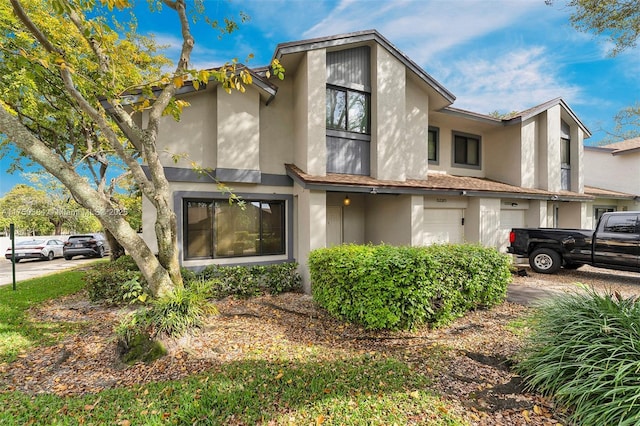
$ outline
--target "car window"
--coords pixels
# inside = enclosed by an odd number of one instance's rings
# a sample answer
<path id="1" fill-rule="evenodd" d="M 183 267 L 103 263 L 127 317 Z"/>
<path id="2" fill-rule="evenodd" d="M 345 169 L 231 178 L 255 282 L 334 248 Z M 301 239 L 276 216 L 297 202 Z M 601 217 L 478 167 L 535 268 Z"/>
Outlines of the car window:
<path id="1" fill-rule="evenodd" d="M 44 240 L 27 240 L 25 241 L 18 242 L 17 241 L 16 246 L 21 245 L 21 246 L 34 245 L 44 244 Z"/>
<path id="2" fill-rule="evenodd" d="M 637 233 L 637 216 L 630 214 L 628 215 L 613 215 L 608 218 L 606 223 L 604 227 L 604 232 L 619 233 Z"/>

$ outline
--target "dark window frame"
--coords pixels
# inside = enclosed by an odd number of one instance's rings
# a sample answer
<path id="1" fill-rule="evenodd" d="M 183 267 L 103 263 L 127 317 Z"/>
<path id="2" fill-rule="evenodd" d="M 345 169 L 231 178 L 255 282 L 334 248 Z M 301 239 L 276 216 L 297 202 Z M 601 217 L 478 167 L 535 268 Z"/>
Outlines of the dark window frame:
<path id="1" fill-rule="evenodd" d="M 260 203 L 258 222 L 259 232 L 259 252 L 237 254 L 222 256 L 216 254 L 217 239 L 216 216 L 215 206 L 217 202 L 221 202 L 228 203 L 228 198 L 220 197 L 186 197 L 182 199 L 182 242 L 184 260 L 213 259 L 222 259 L 271 256 L 281 256 L 287 254 L 288 234 L 287 224 L 288 204 L 287 200 L 283 199 L 261 198 L 243 198 L 243 201 L 248 204 L 255 203 Z M 188 211 L 188 202 L 203 203 L 207 203 L 211 205 L 213 210 L 212 219 L 209 225 L 210 241 L 211 247 L 209 247 L 211 254 L 206 256 L 189 256 L 188 250 L 189 246 Z M 281 205 L 280 229 L 282 233 L 280 242 L 281 248 L 276 252 L 264 253 L 265 243 L 265 239 L 263 225 L 263 213 L 262 204 L 277 204 Z"/>
<path id="2" fill-rule="evenodd" d="M 453 167 L 467 168 L 480 170 L 482 166 L 482 137 L 479 135 L 466 133 L 458 131 L 453 131 L 451 141 L 452 149 L 452 157 L 451 162 Z M 458 162 L 456 156 L 456 148 L 457 142 L 456 138 L 465 138 L 465 144 L 465 162 Z M 477 158 L 477 164 L 469 163 L 468 160 L 469 139 L 477 140 L 477 150 L 476 154 Z"/>
<path id="3" fill-rule="evenodd" d="M 439 150 L 440 148 L 440 130 L 438 127 L 430 126 L 428 128 L 428 139 L 427 143 L 428 155 L 428 163 L 431 164 L 438 165 L 440 160 Z M 429 145 L 431 141 L 430 136 L 432 133 L 434 136 L 433 142 L 434 144 L 434 152 L 435 158 L 430 158 L 430 152 Z"/>
<path id="4" fill-rule="evenodd" d="M 336 127 L 330 127 L 327 119 L 326 110 L 326 106 L 328 99 L 325 103 L 325 126 L 327 131 L 339 132 L 351 135 L 371 135 L 371 94 L 368 92 L 349 88 L 332 84 L 326 84 L 326 91 L 332 90 L 344 93 L 345 95 L 345 111 L 344 128 Z M 349 94 L 351 93 L 359 94 L 364 96 L 366 100 L 366 111 L 367 119 L 365 132 L 361 132 L 349 130 Z"/>

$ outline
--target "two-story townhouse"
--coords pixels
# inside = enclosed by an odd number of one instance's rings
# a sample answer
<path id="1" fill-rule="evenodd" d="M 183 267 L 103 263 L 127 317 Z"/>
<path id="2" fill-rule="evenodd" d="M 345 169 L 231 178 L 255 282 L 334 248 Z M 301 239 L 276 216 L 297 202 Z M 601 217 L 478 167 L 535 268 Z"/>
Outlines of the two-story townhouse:
<path id="1" fill-rule="evenodd" d="M 175 210 L 178 215 L 182 265 L 196 269 L 211 263 L 227 264 L 299 261 L 308 291 L 306 260 L 310 250 L 342 243 L 383 243 L 418 246 L 439 242 L 477 242 L 502 249 L 507 243 L 508 229 L 518 226 L 584 227 L 587 204 L 594 197 L 584 194 L 583 169 L 583 140 L 590 133 L 564 101 L 558 98 L 504 120 L 451 107 L 456 97 L 377 32 L 373 30 L 277 45 L 274 57 L 284 65 L 288 76 L 276 85 L 258 69 L 253 84 L 244 94 L 227 92 L 213 84 L 198 91 L 185 89 L 182 95 L 190 104 L 179 123 L 166 119 L 158 143 L 165 152 L 165 169 L 172 186 Z M 245 210 L 229 204 L 227 194 L 218 190 L 213 177 L 227 184 L 247 202 Z M 147 203 L 143 203 L 144 239 L 153 245 L 153 211 Z M 191 161 L 213 173 L 203 175 L 192 168 Z M 183 160 L 174 165 L 175 154 L 185 155 Z"/>
<path id="2" fill-rule="evenodd" d="M 587 212 L 587 227 L 595 227 L 599 218 L 603 213 L 613 211 L 640 210 L 640 137 L 602 146 L 584 146 L 584 164 L 585 193 L 596 197 L 589 205 Z"/>

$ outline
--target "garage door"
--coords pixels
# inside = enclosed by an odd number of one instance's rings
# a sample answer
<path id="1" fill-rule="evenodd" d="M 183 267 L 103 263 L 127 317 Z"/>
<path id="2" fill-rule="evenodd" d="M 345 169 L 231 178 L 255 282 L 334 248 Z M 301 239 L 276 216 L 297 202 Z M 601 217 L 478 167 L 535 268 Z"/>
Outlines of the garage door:
<path id="1" fill-rule="evenodd" d="M 425 244 L 444 243 L 462 243 L 464 239 L 464 229 L 462 223 L 464 209 L 425 209 L 424 220 L 424 238 Z"/>
<path id="2" fill-rule="evenodd" d="M 499 251 L 505 253 L 506 249 L 509 244 L 509 234 L 512 228 L 520 228 L 525 227 L 524 210 L 501 210 L 500 217 L 500 242 Z"/>

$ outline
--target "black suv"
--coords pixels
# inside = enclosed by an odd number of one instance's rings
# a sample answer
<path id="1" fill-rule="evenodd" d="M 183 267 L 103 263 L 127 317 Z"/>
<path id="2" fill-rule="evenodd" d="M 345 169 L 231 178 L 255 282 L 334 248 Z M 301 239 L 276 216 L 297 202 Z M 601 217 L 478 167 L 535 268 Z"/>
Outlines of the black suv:
<path id="1" fill-rule="evenodd" d="M 86 257 L 95 257 L 102 258 L 108 250 L 109 248 L 108 244 L 103 235 L 99 234 L 83 234 L 81 235 L 71 235 L 64 244 L 63 251 L 63 255 L 66 260 L 70 260 L 75 256 L 82 255 Z"/>

